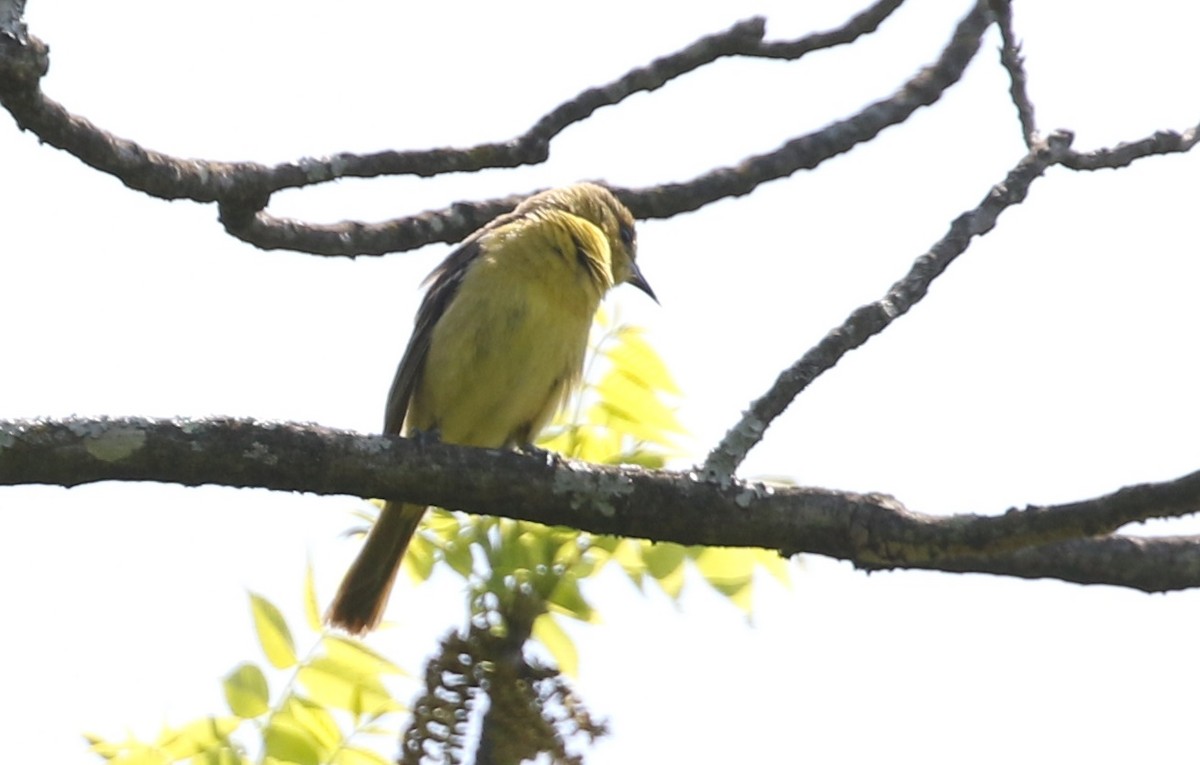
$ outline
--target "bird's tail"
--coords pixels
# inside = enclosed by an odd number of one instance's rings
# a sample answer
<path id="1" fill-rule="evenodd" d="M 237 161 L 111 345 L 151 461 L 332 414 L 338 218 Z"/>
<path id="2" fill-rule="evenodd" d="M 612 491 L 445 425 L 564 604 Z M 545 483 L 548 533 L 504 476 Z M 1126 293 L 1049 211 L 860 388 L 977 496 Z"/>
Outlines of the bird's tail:
<path id="1" fill-rule="evenodd" d="M 353 634 L 362 634 L 376 627 L 380 620 L 405 551 L 425 512 L 425 506 L 386 502 L 378 519 L 370 531 L 361 551 L 347 572 L 325 618 L 332 626 L 341 628 Z"/>

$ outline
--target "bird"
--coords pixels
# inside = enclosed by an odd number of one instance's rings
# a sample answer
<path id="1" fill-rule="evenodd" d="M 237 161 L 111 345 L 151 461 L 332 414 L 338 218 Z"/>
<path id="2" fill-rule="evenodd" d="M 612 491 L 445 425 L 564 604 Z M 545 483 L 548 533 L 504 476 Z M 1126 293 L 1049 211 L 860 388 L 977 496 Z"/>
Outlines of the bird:
<path id="1" fill-rule="evenodd" d="M 486 448 L 527 448 L 580 383 L 590 327 L 603 296 L 614 287 L 626 282 L 658 301 L 638 266 L 634 215 L 605 187 L 592 183 L 579 183 L 537 193 L 469 235 L 423 281 L 426 291 L 415 318 L 414 328 L 388 394 L 383 433 Z M 427 509 L 423 505 L 386 500 L 360 552 L 345 575 L 325 617 L 330 625 L 360 636 L 378 626 L 408 544 Z"/>

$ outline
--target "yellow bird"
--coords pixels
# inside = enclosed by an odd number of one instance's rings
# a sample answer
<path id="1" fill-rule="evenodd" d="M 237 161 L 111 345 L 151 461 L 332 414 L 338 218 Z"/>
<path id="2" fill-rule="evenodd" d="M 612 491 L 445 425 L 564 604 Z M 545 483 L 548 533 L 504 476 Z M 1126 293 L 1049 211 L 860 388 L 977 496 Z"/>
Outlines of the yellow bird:
<path id="1" fill-rule="evenodd" d="M 616 284 L 629 283 L 656 298 L 637 267 L 634 220 L 629 210 L 604 187 L 584 183 L 536 194 L 467 237 L 427 278 L 428 289 L 416 317 L 414 331 L 397 370 L 387 401 L 384 433 L 437 435 L 444 442 L 490 448 L 530 445 L 580 381 L 590 326 L 603 295 Z M 329 624 L 360 635 L 379 623 L 404 552 L 424 513 L 424 506 L 388 501 L 344 579 L 326 616 Z"/>

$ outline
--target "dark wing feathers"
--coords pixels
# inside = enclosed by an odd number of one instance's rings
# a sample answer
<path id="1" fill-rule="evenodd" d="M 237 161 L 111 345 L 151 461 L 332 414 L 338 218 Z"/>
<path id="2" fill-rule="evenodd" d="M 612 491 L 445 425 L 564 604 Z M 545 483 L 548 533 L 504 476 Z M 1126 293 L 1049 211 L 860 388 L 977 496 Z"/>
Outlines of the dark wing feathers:
<path id="1" fill-rule="evenodd" d="M 467 270 L 480 252 L 479 231 L 467 240 L 447 257 L 425 280 L 428 288 L 417 314 L 414 329 L 408 345 L 400 362 L 389 393 L 385 415 L 384 434 L 400 434 L 410 401 L 422 372 L 434 328 L 455 296 Z"/>

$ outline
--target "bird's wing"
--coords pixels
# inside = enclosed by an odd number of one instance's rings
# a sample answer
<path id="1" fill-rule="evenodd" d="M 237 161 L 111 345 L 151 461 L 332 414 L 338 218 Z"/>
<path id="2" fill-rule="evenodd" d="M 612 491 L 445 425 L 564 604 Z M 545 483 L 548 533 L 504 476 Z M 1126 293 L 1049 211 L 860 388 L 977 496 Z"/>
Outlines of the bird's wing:
<path id="1" fill-rule="evenodd" d="M 410 401 L 422 373 L 434 328 L 455 296 L 468 268 L 481 251 L 478 235 L 470 238 L 448 256 L 424 281 L 429 285 L 417 314 L 413 332 L 396 372 L 388 397 L 385 417 L 384 434 L 401 434 Z"/>

